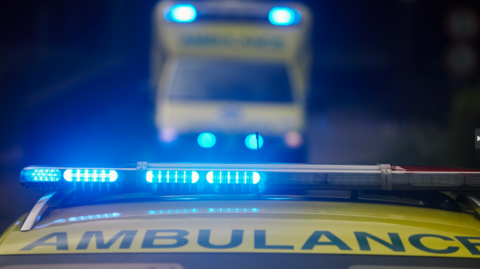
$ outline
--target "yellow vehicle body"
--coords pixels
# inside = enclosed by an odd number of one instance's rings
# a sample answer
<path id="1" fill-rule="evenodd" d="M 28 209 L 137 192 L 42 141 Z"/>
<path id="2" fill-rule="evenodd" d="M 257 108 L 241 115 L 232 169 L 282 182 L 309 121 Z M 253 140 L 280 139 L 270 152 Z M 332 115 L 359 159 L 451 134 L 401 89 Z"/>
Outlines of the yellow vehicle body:
<path id="1" fill-rule="evenodd" d="M 65 254 L 98 253 L 256 253 L 370 255 L 471 258 L 480 259 L 480 222 L 469 212 L 458 212 L 399 205 L 346 202 L 262 200 L 197 200 L 193 201 L 171 201 L 104 204 L 54 209 L 30 231 L 21 232 L 20 227 L 24 216 L 8 228 L 0 238 L 0 255 Z"/>
<path id="2" fill-rule="evenodd" d="M 247 134 L 253 132 L 258 132 L 270 136 L 282 136 L 291 131 L 302 132 L 305 127 L 305 97 L 308 86 L 310 63 L 310 50 L 308 42 L 308 34 L 311 18 L 307 8 L 299 4 L 283 4 L 301 12 L 301 23 L 294 26 L 279 26 L 247 22 L 228 22 L 195 21 L 191 23 L 174 23 L 165 19 L 165 11 L 176 3 L 165 1 L 158 4 L 154 13 L 154 39 L 152 47 L 152 75 L 156 96 L 156 111 L 155 120 L 157 128 L 173 130 L 179 134 L 197 133 L 205 131 L 227 133 Z M 288 103 L 262 102 L 255 102 L 232 100 L 183 100 L 170 98 L 174 76 L 182 76 L 177 65 L 185 59 L 210 60 L 219 60 L 229 62 L 255 62 L 281 65 L 285 67 L 293 101 Z M 238 2 L 193 3 L 199 11 L 216 8 L 246 10 L 271 9 L 275 4 Z M 234 110 L 234 118 L 227 112 Z"/>

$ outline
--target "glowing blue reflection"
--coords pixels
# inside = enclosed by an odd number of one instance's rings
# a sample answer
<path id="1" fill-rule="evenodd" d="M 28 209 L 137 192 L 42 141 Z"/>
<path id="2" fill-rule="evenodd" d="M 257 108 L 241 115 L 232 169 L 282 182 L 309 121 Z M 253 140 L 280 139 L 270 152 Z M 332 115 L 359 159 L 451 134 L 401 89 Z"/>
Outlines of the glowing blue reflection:
<path id="1" fill-rule="evenodd" d="M 67 221 L 64 219 L 60 219 L 53 221 L 53 222 L 42 225 L 37 226 L 34 228 L 38 229 L 43 228 L 49 226 L 53 224 L 63 223 Z"/>
<path id="2" fill-rule="evenodd" d="M 46 224 L 40 225 L 35 226 L 35 229 L 38 229 L 46 227 L 51 225 L 54 224 L 69 222 L 74 222 L 79 221 L 90 220 L 101 219 L 118 217 L 122 214 L 118 213 L 109 213 L 107 214 L 100 214 L 94 215 L 80 216 L 68 218 L 67 220 L 63 219 L 58 219 L 52 222 Z"/>
<path id="3" fill-rule="evenodd" d="M 194 208 L 192 209 L 175 209 L 157 210 L 150 210 L 149 209 L 148 214 L 152 215 L 159 214 L 173 214 L 190 213 L 198 213 L 199 211 L 199 210 Z"/>
<path id="4" fill-rule="evenodd" d="M 294 22 L 299 20 L 296 17 L 296 12 L 290 8 L 284 7 L 275 7 L 270 11 L 269 16 L 269 21 L 274 25 L 285 26 L 293 24 Z"/>
<path id="5" fill-rule="evenodd" d="M 197 140 L 199 145 L 204 148 L 210 148 L 214 146 L 216 142 L 216 138 L 214 134 L 210 133 L 201 133 L 198 137 L 198 139 Z"/>
<path id="6" fill-rule="evenodd" d="M 147 182 L 152 183 L 182 183 L 186 184 L 191 183 L 196 183 L 199 178 L 199 174 L 194 171 L 177 171 L 155 170 L 151 170 L 146 172 L 146 178 Z"/>
<path id="7" fill-rule="evenodd" d="M 189 4 L 179 4 L 174 6 L 170 9 L 170 10 L 169 14 L 165 17 L 168 19 L 177 22 L 182 23 L 186 23 L 193 22 L 196 18 L 197 14 L 196 9 L 193 5 Z"/>
<path id="8" fill-rule="evenodd" d="M 224 213 L 225 211 L 226 213 L 230 212 L 234 213 L 239 212 L 259 212 L 259 209 L 257 208 L 210 208 L 206 211 L 212 213 L 220 212 Z"/>
<path id="9" fill-rule="evenodd" d="M 103 214 L 91 215 L 75 217 L 68 218 L 69 223 L 70 222 L 87 220 L 100 219 L 110 218 L 119 217 L 120 215 L 120 213 L 111 213 L 109 214 Z"/>
<path id="10" fill-rule="evenodd" d="M 209 183 L 214 184 L 257 184 L 260 180 L 260 174 L 256 172 L 236 171 L 211 171 L 207 173 L 206 179 Z"/>
<path id="11" fill-rule="evenodd" d="M 118 177 L 118 173 L 114 170 L 104 169 L 69 169 L 64 172 L 64 177 L 66 181 L 71 182 L 115 182 Z"/>
<path id="12" fill-rule="evenodd" d="M 60 180 L 61 178 L 61 173 L 59 169 L 27 169 L 25 173 L 25 177 L 26 181 L 39 182 L 56 182 Z"/>
<path id="13" fill-rule="evenodd" d="M 45 195 L 42 197 L 41 197 L 37 203 L 41 201 L 46 200 L 50 198 L 55 194 L 53 193 Z"/>
<path id="14" fill-rule="evenodd" d="M 246 137 L 245 142 L 246 146 L 250 149 L 255 150 L 262 147 L 264 143 L 263 137 L 260 135 L 258 135 L 258 148 L 257 145 L 257 139 L 256 134 L 251 134 Z"/>

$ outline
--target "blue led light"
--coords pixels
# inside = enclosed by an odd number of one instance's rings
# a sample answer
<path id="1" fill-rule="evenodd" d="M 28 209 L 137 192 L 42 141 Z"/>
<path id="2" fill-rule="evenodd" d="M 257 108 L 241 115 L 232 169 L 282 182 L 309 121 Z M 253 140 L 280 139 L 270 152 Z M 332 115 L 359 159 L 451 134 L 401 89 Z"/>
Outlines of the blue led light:
<path id="1" fill-rule="evenodd" d="M 264 143 L 263 137 L 260 135 L 258 135 L 258 141 L 259 147 L 257 147 L 257 141 L 256 134 L 251 134 L 247 136 L 245 140 L 245 145 L 246 143 L 247 148 L 254 150 L 255 150 L 262 147 Z"/>
<path id="2" fill-rule="evenodd" d="M 30 169 L 25 171 L 25 177 L 26 181 L 37 182 L 56 182 L 60 180 L 61 178 L 61 173 L 59 169 Z"/>
<path id="3" fill-rule="evenodd" d="M 196 19 L 197 13 L 196 9 L 193 5 L 189 4 L 177 4 L 179 5 L 174 5 L 166 15 L 166 19 L 181 23 L 187 23 L 192 22 Z"/>
<path id="4" fill-rule="evenodd" d="M 300 15 L 293 10 L 293 9 L 285 7 L 275 7 L 270 11 L 269 16 L 269 21 L 274 25 L 286 26 L 294 23 L 300 19 L 295 17 L 298 15 L 299 16 Z"/>
<path id="5" fill-rule="evenodd" d="M 118 179 L 118 174 L 115 170 L 105 169 L 69 169 L 64 172 L 64 179 L 69 182 L 114 182 Z"/>
<path id="6" fill-rule="evenodd" d="M 152 171 L 147 171 L 146 176 L 146 181 L 150 183 L 184 183 L 182 184 L 196 183 L 199 178 L 199 174 L 194 171 L 177 171 L 155 170 L 150 170 Z"/>
<path id="7" fill-rule="evenodd" d="M 256 184 L 260 181 L 260 177 L 259 173 L 255 172 L 250 172 L 242 171 L 238 172 L 222 171 L 211 171 L 207 173 L 206 179 L 209 183 L 214 184 Z"/>
<path id="8" fill-rule="evenodd" d="M 214 134 L 210 133 L 201 133 L 198 137 L 198 139 L 197 140 L 199 145 L 204 148 L 210 148 L 214 146 L 216 142 L 216 138 Z"/>

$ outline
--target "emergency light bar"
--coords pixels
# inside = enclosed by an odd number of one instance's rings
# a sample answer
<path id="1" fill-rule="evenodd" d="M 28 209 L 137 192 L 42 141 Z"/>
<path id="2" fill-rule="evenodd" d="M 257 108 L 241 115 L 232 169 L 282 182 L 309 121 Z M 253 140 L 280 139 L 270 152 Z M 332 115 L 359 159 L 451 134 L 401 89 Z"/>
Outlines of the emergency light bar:
<path id="1" fill-rule="evenodd" d="M 62 187 L 75 186 L 79 184 L 104 185 L 108 185 L 117 183 L 119 179 L 122 183 L 135 182 L 135 168 L 104 168 L 82 167 L 77 167 L 73 168 L 69 167 L 35 167 L 33 166 L 24 168 L 21 173 L 20 181 L 22 185 L 36 187 Z"/>
<path id="2" fill-rule="evenodd" d="M 304 164 L 212 164 L 170 163 L 156 163 L 138 162 L 136 166 L 116 168 L 62 167 L 27 167 L 23 169 L 20 179 L 21 184 L 25 186 L 52 187 L 71 187 L 76 188 L 88 186 L 103 186 L 147 188 L 151 186 L 166 185 L 238 186 L 242 185 L 259 186 L 259 191 L 265 188 L 272 189 L 323 189 L 366 190 L 480 190 L 480 170 L 454 169 L 447 169 L 427 167 L 409 167 L 391 166 L 387 164 L 371 165 L 326 165 Z"/>

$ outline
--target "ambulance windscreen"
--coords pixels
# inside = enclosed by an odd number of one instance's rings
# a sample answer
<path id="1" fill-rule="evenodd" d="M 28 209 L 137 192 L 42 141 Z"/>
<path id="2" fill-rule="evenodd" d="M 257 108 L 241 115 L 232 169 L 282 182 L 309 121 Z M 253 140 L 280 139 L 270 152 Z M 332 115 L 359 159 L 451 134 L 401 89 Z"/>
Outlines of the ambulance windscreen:
<path id="1" fill-rule="evenodd" d="M 240 60 L 230 60 L 220 59 L 216 60 L 208 59 L 184 59 L 180 60 L 171 85 L 170 98 L 180 100 L 204 100 L 227 101 L 266 102 L 284 103 L 288 103 L 292 102 L 292 95 L 287 70 L 285 65 L 280 63 Z"/>

